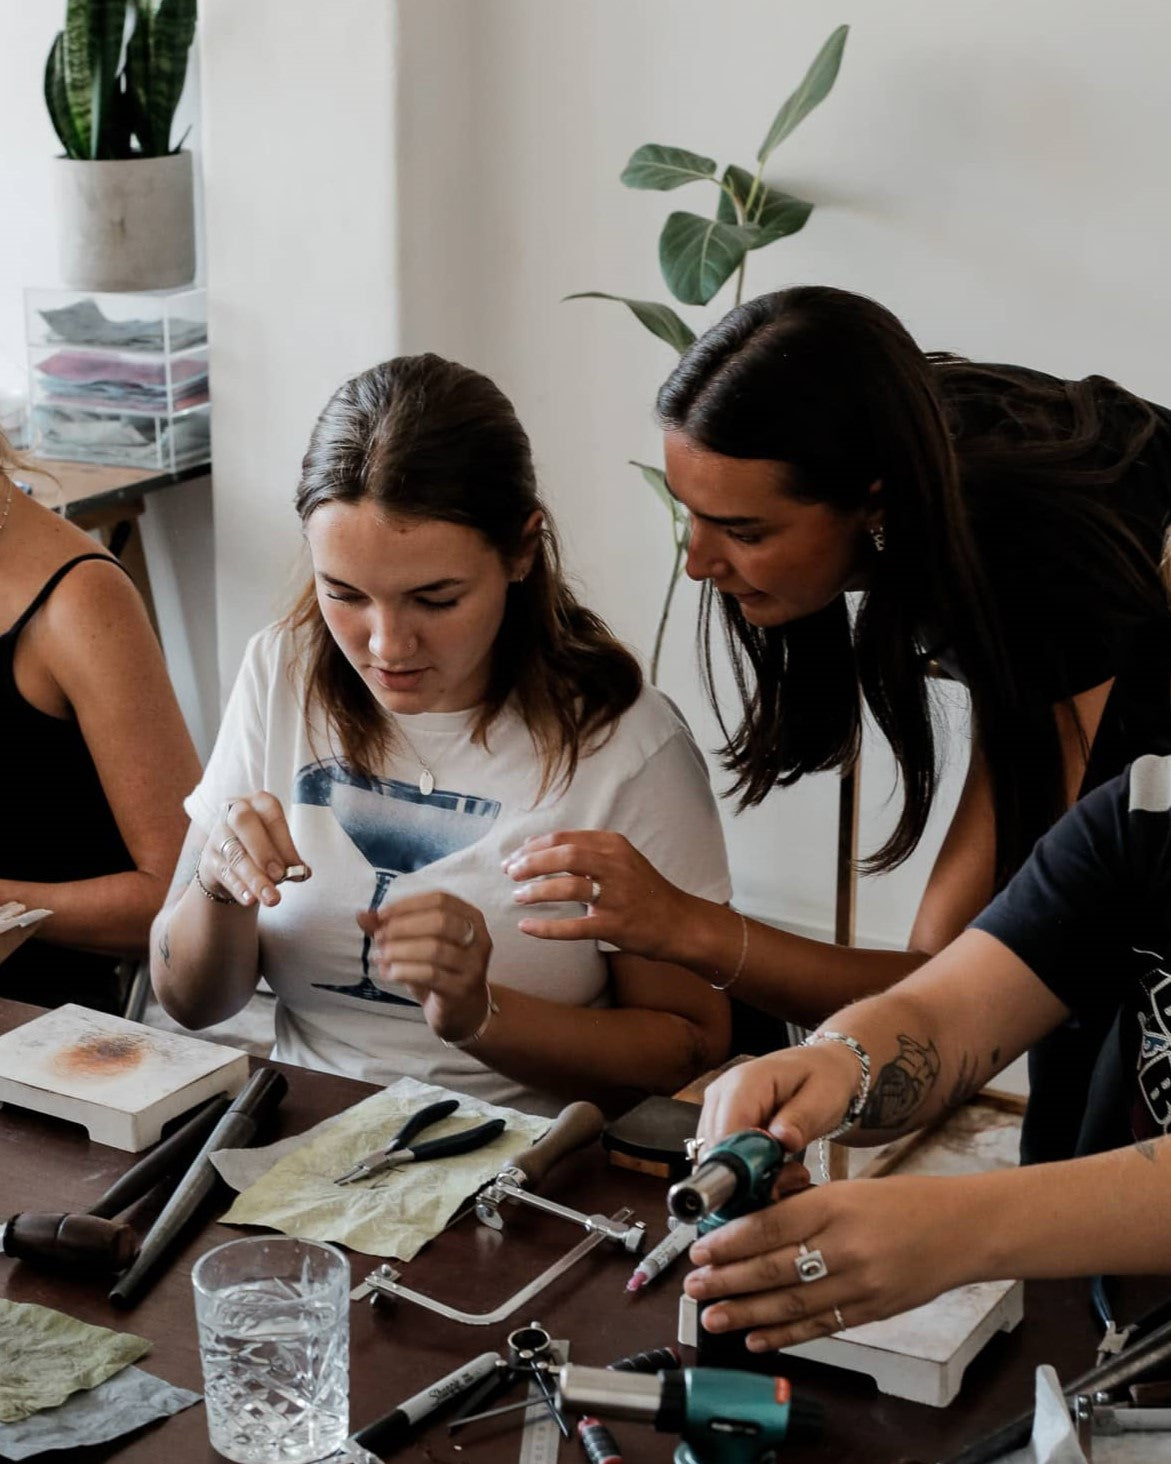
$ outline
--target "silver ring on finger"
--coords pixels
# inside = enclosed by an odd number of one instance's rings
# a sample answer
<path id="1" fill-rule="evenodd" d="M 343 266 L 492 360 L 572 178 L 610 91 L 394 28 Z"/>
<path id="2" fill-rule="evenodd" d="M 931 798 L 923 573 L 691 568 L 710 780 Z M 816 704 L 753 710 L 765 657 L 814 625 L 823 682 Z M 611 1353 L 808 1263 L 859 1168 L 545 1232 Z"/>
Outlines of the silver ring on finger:
<path id="1" fill-rule="evenodd" d="M 798 1279 L 803 1285 L 828 1277 L 829 1269 L 820 1250 L 810 1249 L 804 1241 L 798 1247 L 798 1253 L 794 1260 L 794 1265 Z"/>
<path id="2" fill-rule="evenodd" d="M 461 948 L 469 948 L 473 945 L 476 936 L 476 932 L 474 924 L 470 918 L 465 917 L 465 929 L 459 941 Z"/>
<path id="3" fill-rule="evenodd" d="M 591 906 L 596 906 L 600 901 L 602 893 L 602 884 L 596 879 L 592 879 L 590 897 L 587 903 Z"/>
<path id="4" fill-rule="evenodd" d="M 837 1306 L 833 1306 L 832 1312 L 836 1325 L 837 1332 L 844 1331 L 846 1326 L 841 1309 Z"/>
<path id="5" fill-rule="evenodd" d="M 243 847 L 240 839 L 234 835 L 230 835 L 220 844 L 220 853 L 222 858 L 229 864 L 234 862 L 234 855 L 228 851 L 233 849 L 242 852 Z"/>

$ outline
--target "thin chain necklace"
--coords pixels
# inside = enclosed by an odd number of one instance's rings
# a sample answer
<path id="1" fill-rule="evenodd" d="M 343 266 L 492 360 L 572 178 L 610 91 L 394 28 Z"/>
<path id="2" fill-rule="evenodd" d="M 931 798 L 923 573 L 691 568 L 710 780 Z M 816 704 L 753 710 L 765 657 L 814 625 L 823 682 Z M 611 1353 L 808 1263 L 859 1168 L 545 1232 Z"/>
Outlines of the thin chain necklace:
<path id="1" fill-rule="evenodd" d="M 432 765 L 423 758 L 406 732 L 400 719 L 395 717 L 395 726 L 422 769 L 417 782 L 418 789 L 423 796 L 428 797 L 434 792 L 436 782 Z"/>
<path id="2" fill-rule="evenodd" d="M 6 525 L 11 508 L 15 489 L 15 484 L 13 480 L 9 478 L 8 482 L 9 486 L 4 508 L 3 514 L 0 518 L 0 531 L 1 533 Z"/>

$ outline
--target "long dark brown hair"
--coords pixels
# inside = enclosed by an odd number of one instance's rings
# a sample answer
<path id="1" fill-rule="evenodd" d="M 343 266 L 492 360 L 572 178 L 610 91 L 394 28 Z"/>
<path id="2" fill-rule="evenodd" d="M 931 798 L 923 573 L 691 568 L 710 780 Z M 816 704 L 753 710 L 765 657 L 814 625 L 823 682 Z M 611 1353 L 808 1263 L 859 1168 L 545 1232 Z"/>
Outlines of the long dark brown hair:
<path id="1" fill-rule="evenodd" d="M 582 755 L 604 738 L 639 695 L 643 681 L 636 661 L 595 614 L 577 602 L 563 575 L 554 527 L 538 492 L 529 441 L 508 399 L 488 377 L 432 354 L 391 359 L 347 381 L 332 397 L 316 422 L 303 463 L 295 503 L 303 524 L 323 503 L 374 501 L 389 514 L 468 525 L 482 535 L 508 565 L 526 551 L 525 527 L 536 509 L 545 517 L 531 566 L 523 581 L 509 583 L 503 620 L 494 644 L 489 686 L 472 734 L 486 746 L 488 730 L 508 699 L 514 697 L 542 761 L 542 794 L 558 776 L 570 780 Z M 310 582 L 287 619 L 306 639 L 307 698 L 324 711 L 343 758 L 368 777 L 394 743 L 393 725 L 329 633 Z"/>
<path id="2" fill-rule="evenodd" d="M 785 463 L 797 498 L 851 512 L 869 504 L 877 481 L 886 544 L 874 555 L 853 622 L 844 596 L 807 618 L 767 629 L 749 624 L 736 601 L 704 586 L 699 637 L 708 693 L 719 714 L 712 673 L 711 617 L 718 601 L 741 704 L 740 725 L 725 734 L 724 760 L 744 808 L 813 771 L 851 766 L 859 754 L 863 700 L 894 752 L 904 796 L 898 822 L 887 842 L 864 862 L 869 871 L 892 869 L 908 857 L 922 836 L 938 785 L 937 750 L 925 669 L 931 647 L 946 647 L 968 687 L 979 746 L 989 769 L 995 806 L 998 884 L 1012 872 L 1066 805 L 1060 748 L 1050 695 L 1008 640 L 1014 621 L 991 588 L 1004 589 L 1003 540 L 1043 545 L 1066 585 L 1032 583 L 1035 594 L 1098 595 L 1115 613 L 1136 620 L 1168 612 L 1157 569 L 1158 543 L 1143 543 L 1110 505 L 1108 490 L 1136 460 L 1157 425 L 1150 406 L 1101 377 L 1070 384 L 1017 368 L 977 365 L 953 356 L 923 354 L 894 315 L 869 299 L 827 287 L 799 287 L 760 297 L 734 309 L 689 348 L 657 396 L 660 423 L 719 455 Z"/>

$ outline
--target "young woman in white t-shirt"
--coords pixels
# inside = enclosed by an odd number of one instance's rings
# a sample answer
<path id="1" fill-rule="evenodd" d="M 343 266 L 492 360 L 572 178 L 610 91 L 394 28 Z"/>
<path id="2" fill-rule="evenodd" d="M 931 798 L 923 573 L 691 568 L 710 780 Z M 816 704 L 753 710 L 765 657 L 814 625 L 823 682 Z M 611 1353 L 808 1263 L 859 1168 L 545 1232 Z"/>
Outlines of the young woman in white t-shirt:
<path id="1" fill-rule="evenodd" d="M 204 1027 L 240 1009 L 263 974 L 278 995 L 276 1056 L 385 1083 L 401 1073 L 548 1111 L 569 1095 L 618 1103 L 631 1089 L 670 1092 L 724 1057 L 730 1036 L 725 998 L 684 968 L 591 946 L 557 952 L 517 931 L 520 912 L 503 865 L 526 837 L 561 827 L 618 828 L 699 895 L 729 898 L 725 855 L 705 769 L 685 727 L 664 697 L 644 686 L 635 660 L 566 586 L 549 517 L 538 496 L 528 440 L 509 402 L 486 377 L 429 354 L 386 362 L 344 384 L 325 407 L 310 441 L 296 498 L 314 575 L 289 617 L 251 642 L 205 777 L 186 802 L 191 824 L 172 889 L 152 933 L 152 976 L 162 1005 L 185 1026 Z"/>

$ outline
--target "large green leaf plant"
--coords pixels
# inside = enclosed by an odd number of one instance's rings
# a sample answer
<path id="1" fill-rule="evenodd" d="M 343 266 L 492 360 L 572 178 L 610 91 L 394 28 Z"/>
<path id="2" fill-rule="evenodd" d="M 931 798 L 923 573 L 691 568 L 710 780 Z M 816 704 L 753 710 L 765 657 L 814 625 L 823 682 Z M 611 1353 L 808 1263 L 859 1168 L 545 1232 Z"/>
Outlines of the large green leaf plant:
<path id="1" fill-rule="evenodd" d="M 754 170 L 730 164 L 721 171 L 714 159 L 677 147 L 646 143 L 635 151 L 621 174 L 621 182 L 631 188 L 664 192 L 697 182 L 716 186 L 719 196 L 712 216 L 676 210 L 667 219 L 658 238 L 661 274 L 672 296 L 684 305 L 707 306 L 735 275 L 734 304 L 742 301 L 748 255 L 802 229 L 815 206 L 764 181 L 764 168 L 776 148 L 829 93 L 837 78 L 849 28 L 842 24 L 826 40 L 796 90 L 782 103 L 757 152 Z M 666 624 L 687 551 L 689 527 L 686 513 L 669 492 L 662 468 L 633 462 L 670 512 L 674 549 L 672 569 L 655 636 L 650 666 L 651 681 L 656 681 Z M 681 355 L 696 338 L 696 333 L 671 305 L 589 290 L 566 297 L 612 300 L 627 306 L 642 326 Z"/>

